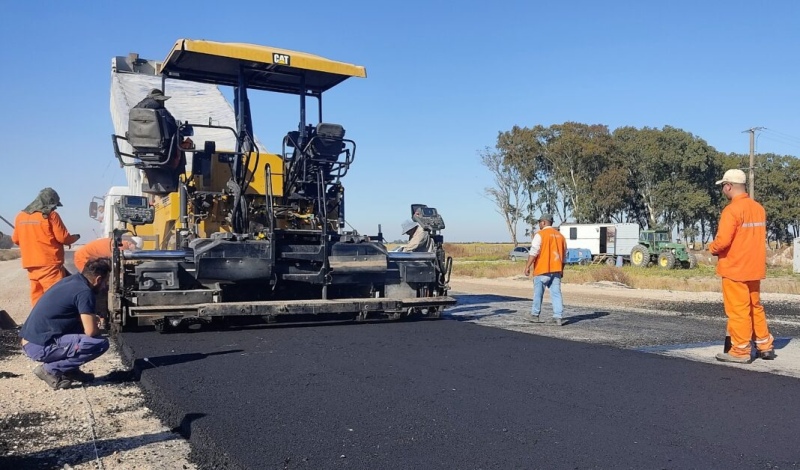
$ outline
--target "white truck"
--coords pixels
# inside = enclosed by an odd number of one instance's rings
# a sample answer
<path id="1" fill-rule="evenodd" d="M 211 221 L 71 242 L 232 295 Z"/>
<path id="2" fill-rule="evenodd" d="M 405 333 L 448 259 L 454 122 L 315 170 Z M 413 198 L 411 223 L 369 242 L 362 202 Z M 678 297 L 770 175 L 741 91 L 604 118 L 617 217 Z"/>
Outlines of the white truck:
<path id="1" fill-rule="evenodd" d="M 605 262 L 610 265 L 614 265 L 617 258 L 621 256 L 624 261 L 629 262 L 632 249 L 638 244 L 640 228 L 637 223 L 608 223 L 588 224 L 567 223 L 560 225 L 559 230 L 566 239 L 568 249 L 576 249 L 580 248 L 590 250 L 593 260 L 597 262 Z"/>

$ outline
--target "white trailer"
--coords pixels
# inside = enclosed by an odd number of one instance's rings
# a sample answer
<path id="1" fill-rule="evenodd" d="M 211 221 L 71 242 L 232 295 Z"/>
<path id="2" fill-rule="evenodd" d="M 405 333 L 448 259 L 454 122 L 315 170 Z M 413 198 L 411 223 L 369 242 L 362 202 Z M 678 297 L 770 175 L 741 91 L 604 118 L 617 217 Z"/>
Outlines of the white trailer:
<path id="1" fill-rule="evenodd" d="M 635 223 L 611 223 L 585 224 L 565 223 L 558 228 L 567 240 L 567 248 L 580 248 L 589 249 L 593 258 L 608 258 L 612 264 L 617 256 L 622 256 L 625 261 L 629 261 L 632 248 L 638 244 L 640 227 Z"/>

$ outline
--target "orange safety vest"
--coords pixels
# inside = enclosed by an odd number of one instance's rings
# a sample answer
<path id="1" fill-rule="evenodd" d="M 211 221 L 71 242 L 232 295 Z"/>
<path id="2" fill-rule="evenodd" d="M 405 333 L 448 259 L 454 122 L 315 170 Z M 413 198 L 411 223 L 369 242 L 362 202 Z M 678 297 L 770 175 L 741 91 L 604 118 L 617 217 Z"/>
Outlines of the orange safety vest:
<path id="1" fill-rule="evenodd" d="M 734 197 L 722 212 L 716 237 L 710 245 L 708 250 L 713 254 L 718 255 L 717 274 L 724 278 L 740 282 L 760 280 L 766 278 L 766 215 L 763 207 L 744 193 Z"/>
<path id="2" fill-rule="evenodd" d="M 15 220 L 15 227 L 11 240 L 20 247 L 23 268 L 27 268 L 58 265 L 64 265 L 64 245 L 71 245 L 78 239 L 78 235 L 70 235 L 58 213 L 54 211 L 45 218 L 41 212 L 30 214 L 23 211 L 18 214 Z"/>
<path id="3" fill-rule="evenodd" d="M 85 265 L 90 259 L 106 257 L 111 257 L 111 238 L 108 237 L 95 240 L 86 244 L 76 251 L 74 255 L 74 263 L 79 272 L 82 272 Z"/>
<path id="4" fill-rule="evenodd" d="M 533 276 L 544 274 L 562 273 L 564 268 L 564 263 L 566 252 L 566 239 L 561 233 L 552 226 L 548 226 L 538 232 L 542 242 L 540 250 L 534 262 Z"/>

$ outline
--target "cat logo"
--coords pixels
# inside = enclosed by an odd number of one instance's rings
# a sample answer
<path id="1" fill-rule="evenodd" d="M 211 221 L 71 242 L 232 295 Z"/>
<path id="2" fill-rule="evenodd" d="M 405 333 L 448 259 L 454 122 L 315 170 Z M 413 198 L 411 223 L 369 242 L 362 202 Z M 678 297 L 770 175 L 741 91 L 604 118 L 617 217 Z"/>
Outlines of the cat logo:
<path id="1" fill-rule="evenodd" d="M 273 63 L 276 64 L 285 65 L 289 66 L 290 64 L 290 56 L 287 54 L 273 53 Z"/>

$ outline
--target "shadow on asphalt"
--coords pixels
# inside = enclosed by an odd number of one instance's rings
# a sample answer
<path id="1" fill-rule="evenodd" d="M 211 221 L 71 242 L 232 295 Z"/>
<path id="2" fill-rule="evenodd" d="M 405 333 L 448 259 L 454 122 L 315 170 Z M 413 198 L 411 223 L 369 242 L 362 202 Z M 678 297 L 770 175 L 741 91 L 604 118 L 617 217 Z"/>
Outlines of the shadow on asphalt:
<path id="1" fill-rule="evenodd" d="M 87 387 L 100 386 L 112 384 L 120 384 L 140 381 L 142 372 L 145 370 L 174 365 L 205 359 L 210 356 L 229 354 L 243 352 L 243 350 L 237 349 L 204 354 L 206 353 L 195 353 L 179 354 L 167 356 L 159 356 L 144 358 L 137 358 L 134 362 L 133 367 L 129 370 L 114 370 L 105 375 L 97 377 L 91 382 L 83 385 Z"/>
<path id="2" fill-rule="evenodd" d="M 172 429 L 171 428 L 171 432 L 177 433 L 188 440 L 191 436 L 191 426 L 194 421 L 203 417 L 207 415 L 203 413 L 189 413 L 185 414 L 179 425 Z"/>
<path id="3" fill-rule="evenodd" d="M 601 318 L 610 315 L 610 313 L 606 311 L 597 311 L 592 313 L 579 315 L 567 316 L 564 317 L 564 325 L 577 323 L 586 320 L 591 320 Z"/>
<path id="4" fill-rule="evenodd" d="M 457 321 L 467 321 L 478 320 L 491 317 L 510 314 L 514 314 L 518 312 L 517 310 L 508 309 L 504 308 L 500 309 L 496 309 L 484 314 L 463 314 L 466 312 L 473 310 L 484 310 L 490 307 L 485 305 L 483 306 L 468 307 L 467 309 L 456 312 L 458 315 L 453 316 L 451 311 L 445 311 L 445 313 L 448 317 Z"/>
<path id="5" fill-rule="evenodd" d="M 519 310 L 504 308 L 500 308 L 491 310 L 493 303 L 497 303 L 524 300 L 520 298 L 488 294 L 461 294 L 452 296 L 457 299 L 457 306 L 449 308 L 444 311 L 444 316 L 459 321 L 467 321 L 478 320 L 490 317 L 517 313 Z M 471 314 L 468 312 L 479 311 L 488 311 L 489 312 L 480 314 Z"/>
<path id="6" fill-rule="evenodd" d="M 244 350 L 238 349 L 207 353 L 191 353 L 150 357 L 146 358 L 139 358 L 135 360 L 134 369 L 146 370 L 154 368 L 163 367 L 195 361 L 204 359 L 211 356 L 223 355 L 244 352 Z"/>
<path id="7" fill-rule="evenodd" d="M 530 301 L 532 298 L 524 297 L 519 297 L 505 296 L 490 294 L 457 294 L 452 296 L 457 300 L 457 307 L 445 310 L 448 312 L 458 310 L 459 306 L 472 305 L 480 303 L 483 304 L 489 304 L 499 302 L 522 301 Z"/>

